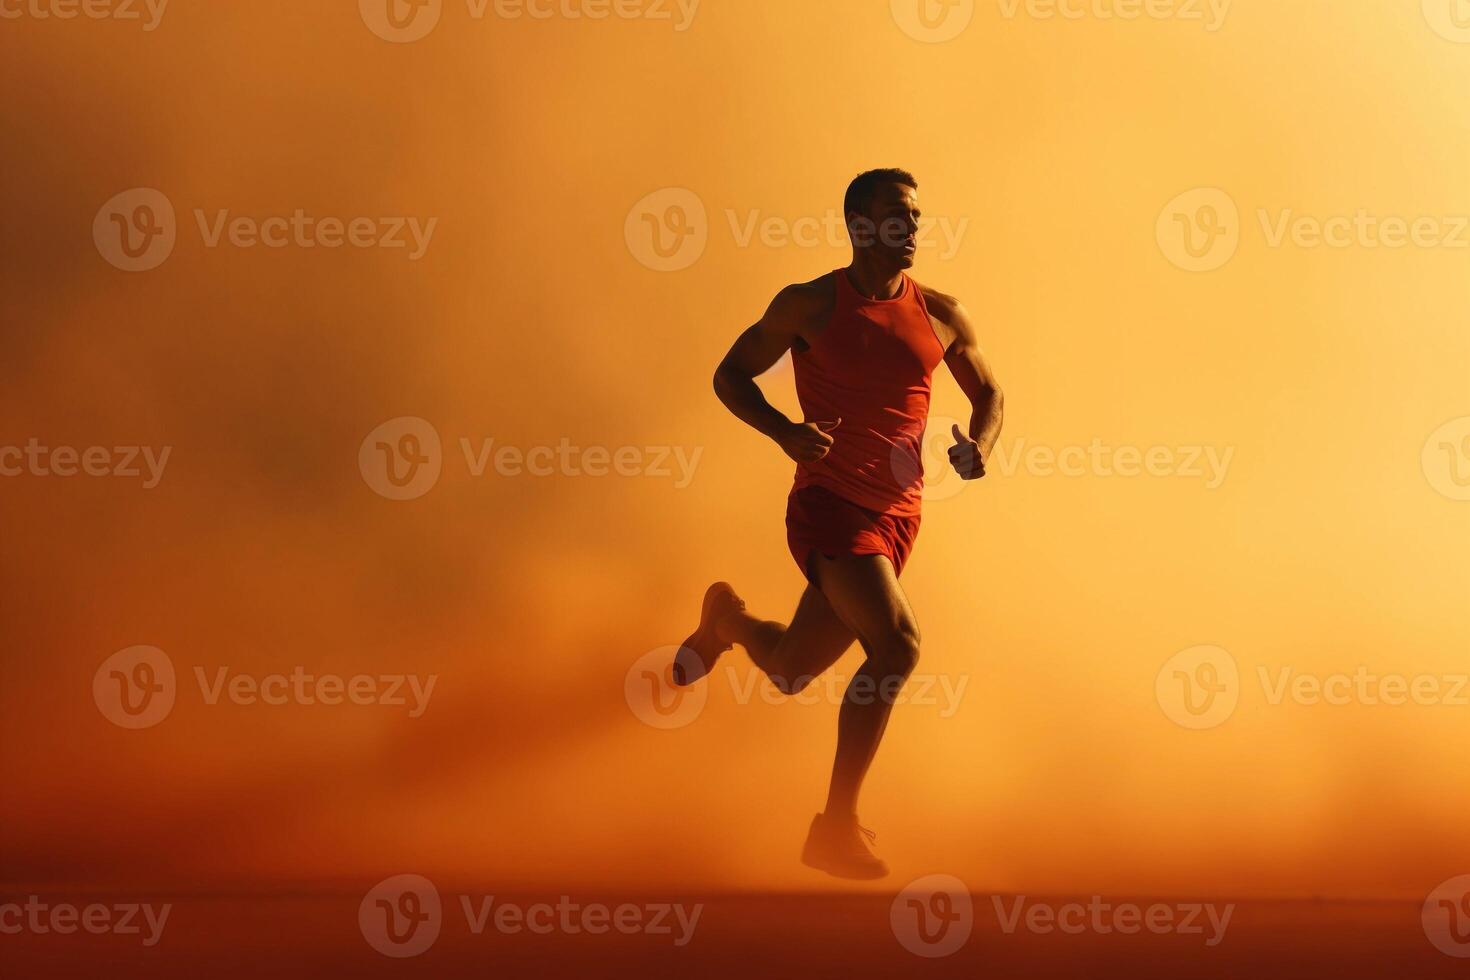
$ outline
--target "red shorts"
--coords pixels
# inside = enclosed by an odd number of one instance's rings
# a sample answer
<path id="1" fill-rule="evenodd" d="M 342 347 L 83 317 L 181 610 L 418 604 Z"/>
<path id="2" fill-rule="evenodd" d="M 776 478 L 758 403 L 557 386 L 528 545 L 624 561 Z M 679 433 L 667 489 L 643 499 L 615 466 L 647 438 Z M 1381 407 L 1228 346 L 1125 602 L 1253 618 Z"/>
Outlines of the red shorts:
<path id="1" fill-rule="evenodd" d="M 811 580 L 809 561 L 814 553 L 830 558 L 849 556 L 880 554 L 887 556 L 894 566 L 895 574 L 901 573 L 915 541 L 920 523 L 920 515 L 902 516 L 876 512 L 856 505 L 821 486 L 811 485 L 793 491 L 789 497 L 786 517 L 788 546 L 803 575 Z"/>

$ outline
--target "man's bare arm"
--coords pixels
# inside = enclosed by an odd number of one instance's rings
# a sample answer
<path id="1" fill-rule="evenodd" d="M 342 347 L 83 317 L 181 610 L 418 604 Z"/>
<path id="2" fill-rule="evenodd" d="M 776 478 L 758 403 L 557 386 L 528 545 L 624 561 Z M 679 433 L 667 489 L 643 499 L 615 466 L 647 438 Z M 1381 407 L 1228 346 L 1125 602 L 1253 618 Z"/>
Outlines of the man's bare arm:
<path id="1" fill-rule="evenodd" d="M 813 312 L 816 297 L 801 287 L 788 287 L 778 294 L 761 320 L 740 335 L 715 371 L 713 382 L 716 395 L 736 417 L 775 441 L 789 457 L 799 462 L 815 461 L 826 455 L 834 441 L 829 433 L 841 420 L 823 420 L 795 423 L 769 404 L 755 379 L 774 365 L 799 339 L 802 325 Z"/>
<path id="2" fill-rule="evenodd" d="M 950 458 L 962 476 L 973 479 L 984 475 L 984 465 L 1000 435 L 1004 414 L 1004 397 L 993 370 L 980 345 L 974 324 L 964 307 L 951 297 L 935 294 L 926 296 L 933 314 L 950 338 L 944 360 L 973 407 L 968 433 L 955 431 L 956 444 L 950 450 Z"/>

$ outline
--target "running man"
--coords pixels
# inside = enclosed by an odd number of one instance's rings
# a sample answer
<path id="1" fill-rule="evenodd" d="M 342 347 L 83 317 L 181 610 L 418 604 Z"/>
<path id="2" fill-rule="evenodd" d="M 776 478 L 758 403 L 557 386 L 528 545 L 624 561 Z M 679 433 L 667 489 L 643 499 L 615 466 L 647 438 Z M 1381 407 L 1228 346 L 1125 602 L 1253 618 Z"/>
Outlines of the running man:
<path id="1" fill-rule="evenodd" d="M 944 361 L 973 406 L 968 433 L 954 425 L 949 461 L 964 480 L 979 479 L 1002 426 L 1003 398 L 965 311 L 955 299 L 916 283 L 903 272 L 914 264 L 919 214 L 916 180 L 904 170 L 884 169 L 860 174 L 846 191 L 844 214 L 853 248 L 851 265 L 780 291 L 761 320 L 740 335 L 714 374 L 714 391 L 736 417 L 775 442 L 797 465 L 786 516 L 789 549 L 808 583 L 788 626 L 755 617 L 727 583 L 715 583 L 705 593 L 699 625 L 677 653 L 673 672 L 675 683 L 687 686 L 708 675 L 719 655 L 739 643 L 779 690 L 794 695 L 832 666 L 856 639 L 867 656 L 846 691 L 839 713 L 837 748 L 825 810 L 814 817 L 802 855 L 804 863 L 838 877 L 866 879 L 887 875 L 887 865 L 868 848 L 873 835 L 857 822 L 858 793 L 883 735 L 894 700 L 919 659 L 920 631 L 899 580 L 919 529 L 922 488 L 922 439 L 929 411 L 932 371 Z M 791 421 L 768 403 L 755 380 L 790 349 L 803 421 Z"/>

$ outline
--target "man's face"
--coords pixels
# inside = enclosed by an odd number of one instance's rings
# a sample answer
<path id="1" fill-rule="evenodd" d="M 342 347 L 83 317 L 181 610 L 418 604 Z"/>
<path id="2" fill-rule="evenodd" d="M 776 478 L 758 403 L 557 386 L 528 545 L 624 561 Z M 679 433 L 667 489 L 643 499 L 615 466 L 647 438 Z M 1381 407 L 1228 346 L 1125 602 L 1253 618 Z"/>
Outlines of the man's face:
<path id="1" fill-rule="evenodd" d="M 883 266 L 897 270 L 906 269 L 913 265 L 916 252 L 916 238 L 920 214 L 916 190 L 903 184 L 889 183 L 878 187 L 866 214 L 855 212 L 848 216 L 849 229 L 855 248 L 865 250 Z"/>

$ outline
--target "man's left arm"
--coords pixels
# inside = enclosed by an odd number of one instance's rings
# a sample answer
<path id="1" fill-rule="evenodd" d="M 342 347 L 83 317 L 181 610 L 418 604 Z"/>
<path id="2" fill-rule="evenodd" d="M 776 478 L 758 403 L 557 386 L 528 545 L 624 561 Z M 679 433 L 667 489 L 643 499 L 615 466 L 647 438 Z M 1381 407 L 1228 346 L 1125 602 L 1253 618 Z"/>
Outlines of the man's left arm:
<path id="1" fill-rule="evenodd" d="M 962 305 L 954 298 L 941 296 L 938 303 L 931 303 L 931 313 L 949 337 L 944 359 L 959 386 L 971 403 L 972 411 L 968 432 L 961 431 L 958 425 L 953 427 L 954 444 L 949 451 L 950 460 L 959 475 L 966 479 L 976 479 L 985 475 L 985 466 L 1002 428 L 1004 412 L 1004 396 L 989 362 L 980 346 L 973 322 Z"/>

